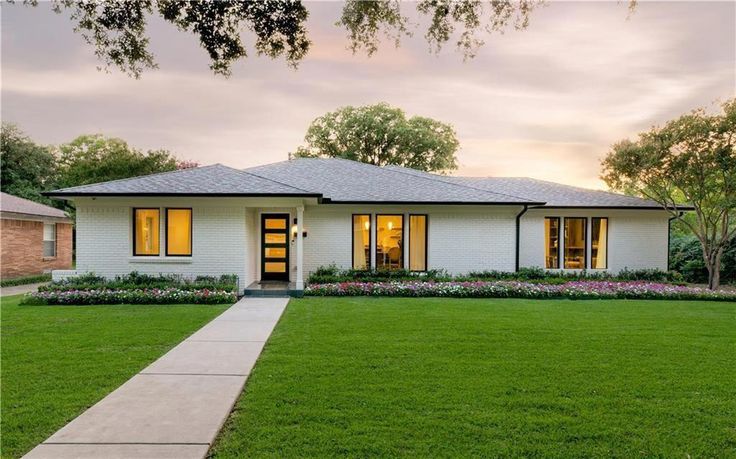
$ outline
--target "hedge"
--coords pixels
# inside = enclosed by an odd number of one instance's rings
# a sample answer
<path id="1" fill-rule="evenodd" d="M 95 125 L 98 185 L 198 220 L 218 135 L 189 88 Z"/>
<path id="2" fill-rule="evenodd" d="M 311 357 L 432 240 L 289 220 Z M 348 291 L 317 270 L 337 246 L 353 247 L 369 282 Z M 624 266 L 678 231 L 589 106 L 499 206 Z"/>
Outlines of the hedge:
<path id="1" fill-rule="evenodd" d="M 30 284 L 36 283 L 47 282 L 51 281 L 52 277 L 50 273 L 45 274 L 26 276 L 0 280 L 0 287 L 7 287 Z"/>
<path id="2" fill-rule="evenodd" d="M 462 275 L 450 275 L 444 270 L 431 270 L 424 272 L 413 272 L 405 269 L 387 270 L 342 270 L 333 265 L 318 268 L 308 277 L 307 284 L 319 284 L 349 282 L 384 282 L 403 281 L 426 282 L 466 282 L 500 280 L 517 281 L 526 281 L 538 283 L 560 284 L 575 280 L 640 281 L 682 283 L 684 279 L 679 273 L 672 271 L 664 271 L 655 269 L 623 270 L 614 275 L 603 271 L 579 271 L 575 272 L 549 271 L 539 268 L 522 268 L 515 272 L 491 270 L 470 272 Z"/>

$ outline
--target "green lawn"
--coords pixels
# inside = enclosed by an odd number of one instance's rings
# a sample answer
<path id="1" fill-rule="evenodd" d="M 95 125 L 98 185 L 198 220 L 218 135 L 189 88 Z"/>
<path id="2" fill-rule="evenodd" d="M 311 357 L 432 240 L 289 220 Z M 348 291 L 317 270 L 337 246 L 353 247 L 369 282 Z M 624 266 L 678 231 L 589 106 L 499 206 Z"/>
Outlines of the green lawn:
<path id="1" fill-rule="evenodd" d="M 20 296 L 1 298 L 1 339 L 2 375 L 1 403 L 2 415 L 1 426 L 2 434 L 0 448 L 3 457 L 17 457 L 25 453 L 157 358 L 225 309 L 227 305 L 196 305 L 148 306 L 134 305 L 78 306 L 18 306 Z"/>
<path id="2" fill-rule="evenodd" d="M 291 302 L 246 385 L 246 389 L 211 453 L 216 457 L 560 457 L 736 457 L 736 303 L 646 301 L 484 300 L 335 298 L 307 298 Z"/>

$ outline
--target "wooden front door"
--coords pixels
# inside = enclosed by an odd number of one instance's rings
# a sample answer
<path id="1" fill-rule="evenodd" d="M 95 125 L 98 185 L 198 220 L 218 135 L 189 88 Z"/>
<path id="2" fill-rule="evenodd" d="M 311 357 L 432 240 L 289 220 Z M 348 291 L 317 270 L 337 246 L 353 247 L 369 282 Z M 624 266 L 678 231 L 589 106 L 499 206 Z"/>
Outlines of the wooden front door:
<path id="1" fill-rule="evenodd" d="M 261 221 L 261 280 L 272 280 L 289 281 L 289 214 L 262 214 Z"/>

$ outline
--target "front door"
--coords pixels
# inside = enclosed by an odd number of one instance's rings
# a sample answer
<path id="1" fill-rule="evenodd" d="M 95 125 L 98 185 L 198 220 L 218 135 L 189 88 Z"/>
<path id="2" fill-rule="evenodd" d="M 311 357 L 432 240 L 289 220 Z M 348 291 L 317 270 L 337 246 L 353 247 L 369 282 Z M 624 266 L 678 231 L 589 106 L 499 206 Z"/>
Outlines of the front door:
<path id="1" fill-rule="evenodd" d="M 274 280 L 289 281 L 289 214 L 263 214 L 261 218 L 261 280 Z"/>

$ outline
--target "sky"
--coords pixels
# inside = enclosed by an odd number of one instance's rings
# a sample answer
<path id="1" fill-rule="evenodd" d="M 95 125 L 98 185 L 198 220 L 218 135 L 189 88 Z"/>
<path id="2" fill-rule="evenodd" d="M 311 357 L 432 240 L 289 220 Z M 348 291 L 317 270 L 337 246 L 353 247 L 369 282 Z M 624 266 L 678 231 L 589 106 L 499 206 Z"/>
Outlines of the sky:
<path id="1" fill-rule="evenodd" d="M 47 2 L 35 7 L 4 3 L 0 6 L 2 75 L 0 107 L 3 122 L 13 122 L 42 145 L 68 142 L 82 134 L 98 133 L 123 139 L 140 150 L 165 148 L 180 158 L 207 164 L 219 163 L 240 168 L 284 160 L 300 145 L 312 119 L 343 106 L 383 102 L 402 108 L 407 114 L 431 117 L 454 126 L 460 143 L 458 176 L 525 176 L 592 188 L 606 188 L 599 178 L 600 162 L 613 144 L 703 105 L 717 111 L 717 103 L 736 96 L 736 2 L 644 2 L 630 15 L 627 2 L 551 2 L 533 12 L 528 29 L 484 36 L 486 42 L 475 58 L 466 62 L 450 42 L 438 55 L 430 53 L 423 38 L 422 19 L 410 14 L 418 28 L 395 49 L 388 39 L 371 58 L 347 50 L 346 32 L 335 26 L 342 4 L 305 2 L 310 13 L 308 28 L 313 48 L 295 71 L 283 61 L 260 57 L 250 48 L 249 57 L 235 64 L 230 79 L 212 74 L 207 56 L 193 35 L 177 31 L 174 26 L 154 17 L 149 20 L 149 36 L 159 69 L 145 71 L 139 81 L 114 70 L 98 71 L 99 62 L 65 15 L 53 13 Z M 409 14 L 414 5 L 405 3 L 402 7 Z"/>

